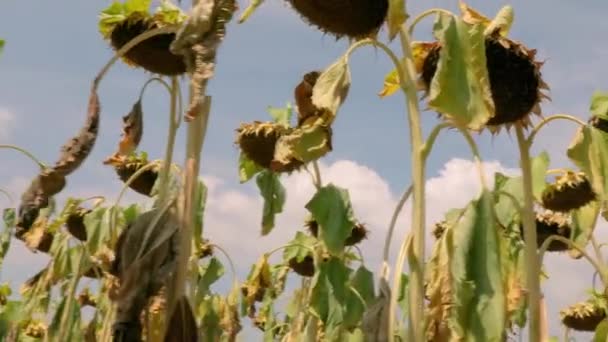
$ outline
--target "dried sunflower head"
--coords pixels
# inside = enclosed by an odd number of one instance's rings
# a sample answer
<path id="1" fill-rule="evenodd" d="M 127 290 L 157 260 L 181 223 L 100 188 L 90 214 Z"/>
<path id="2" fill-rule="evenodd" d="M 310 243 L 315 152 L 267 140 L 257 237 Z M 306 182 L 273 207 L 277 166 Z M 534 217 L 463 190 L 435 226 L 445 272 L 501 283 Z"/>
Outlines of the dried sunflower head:
<path id="1" fill-rule="evenodd" d="M 127 157 L 115 158 L 107 163 L 111 164 L 114 168 L 119 177 L 123 182 L 127 182 L 130 178 L 132 176 L 148 163 L 147 157 L 145 153 L 141 153 L 139 156 L 135 155 Z M 151 168 L 147 169 L 131 182 L 129 186 L 131 189 L 145 196 L 150 196 L 153 188 L 158 176 L 160 169 L 160 165 L 156 165 Z"/>
<path id="2" fill-rule="evenodd" d="M 388 12 L 388 0 L 288 0 L 293 8 L 310 24 L 316 26 L 322 31 L 334 35 L 338 38 L 345 36 L 352 38 L 361 38 L 374 35 L 376 34 L 384 22 Z"/>
<path id="3" fill-rule="evenodd" d="M 432 232 L 433 234 L 436 239 L 440 239 L 445 231 L 448 227 L 448 224 L 446 220 L 443 220 L 443 221 L 436 223 Z"/>
<path id="4" fill-rule="evenodd" d="M 359 243 L 367 237 L 369 232 L 365 226 L 360 223 L 356 223 L 351 232 L 350 236 L 346 238 L 344 245 L 347 246 L 351 246 L 355 245 Z M 317 221 L 312 218 L 308 218 L 305 223 L 305 225 L 309 231 L 314 237 L 318 237 L 319 225 Z"/>
<path id="5" fill-rule="evenodd" d="M 314 259 L 313 259 L 312 255 L 307 255 L 302 261 L 298 261 L 295 257 L 289 260 L 289 266 L 293 271 L 302 276 L 307 277 L 311 277 L 314 275 L 315 271 Z"/>
<path id="6" fill-rule="evenodd" d="M 519 123 L 525 126 L 530 126 L 530 113 L 541 115 L 540 101 L 544 98 L 548 98 L 541 90 L 549 88 L 542 79 L 540 69 L 543 63 L 535 60 L 536 50 L 529 49 L 522 44 L 502 36 L 498 31 L 487 36 L 485 41 L 486 59 L 492 97 L 495 107 L 495 115 L 486 122 L 487 127 L 491 132 L 497 133 L 503 125 L 508 129 L 512 125 Z M 428 92 L 439 62 L 441 46 L 438 42 L 425 46 L 428 50 L 420 67 L 420 80 L 422 88 Z"/>
<path id="7" fill-rule="evenodd" d="M 281 124 L 270 122 L 264 122 L 254 121 L 253 123 L 243 124 L 237 129 L 237 137 L 236 142 L 247 158 L 254 162 L 259 166 L 264 168 L 269 169 L 274 156 L 276 143 L 281 136 L 289 133 L 290 129 Z"/>
<path id="8" fill-rule="evenodd" d="M 69 215 L 66 221 L 66 227 L 69 233 L 77 239 L 81 241 L 87 241 L 87 235 L 86 228 L 84 224 L 84 216 L 92 211 L 81 207 L 78 207 L 74 212 Z"/>
<path id="9" fill-rule="evenodd" d="M 596 195 L 592 189 L 591 184 L 583 172 L 577 173 L 568 171 L 556 179 L 555 183 L 548 186 L 544 191 L 542 195 L 542 206 L 548 209 L 559 212 L 567 212 L 571 210 L 577 209 L 587 204 L 596 199 Z"/>
<path id="10" fill-rule="evenodd" d="M 577 303 L 565 309 L 560 311 L 560 317 L 563 324 L 571 329 L 578 331 L 594 331 L 600 322 L 606 318 L 606 311 L 593 301 L 586 301 Z"/>
<path id="11" fill-rule="evenodd" d="M 141 4 L 133 4 L 142 1 L 132 0 L 125 0 L 125 3 L 115 2 L 101 12 L 99 24 L 99 30 L 103 37 L 109 40 L 114 49 L 118 50 L 139 35 L 149 30 L 169 25 L 176 25 L 181 23 L 185 20 L 186 16 L 179 8 L 167 1 L 162 1 L 155 13 L 150 13 L 148 9 L 142 8 Z M 185 63 L 182 57 L 171 53 L 170 46 L 175 38 L 175 33 L 167 33 L 152 37 L 131 48 L 123 57 L 123 61 L 128 65 L 141 67 L 150 72 L 170 76 L 177 75 L 185 73 L 186 69 Z"/>
<path id="12" fill-rule="evenodd" d="M 545 211 L 536 215 L 537 245 L 539 249 L 545 241 L 552 235 L 557 235 L 569 239 L 571 234 L 572 229 L 570 225 L 570 221 L 569 216 L 562 213 L 545 210 Z M 556 252 L 565 251 L 569 249 L 569 246 L 561 241 L 554 240 L 547 246 L 547 251 Z M 520 225 L 520 229 L 522 237 L 525 235 L 523 225 Z"/>
<path id="13" fill-rule="evenodd" d="M 81 307 L 87 306 L 96 307 L 97 303 L 97 299 L 91 294 L 89 288 L 85 288 L 79 295 L 78 298 L 78 302 Z"/>
<path id="14" fill-rule="evenodd" d="M 48 329 L 47 325 L 43 322 L 38 320 L 30 320 L 32 321 L 28 321 L 25 327 L 24 332 L 25 335 L 34 338 L 42 338 L 45 336 Z"/>

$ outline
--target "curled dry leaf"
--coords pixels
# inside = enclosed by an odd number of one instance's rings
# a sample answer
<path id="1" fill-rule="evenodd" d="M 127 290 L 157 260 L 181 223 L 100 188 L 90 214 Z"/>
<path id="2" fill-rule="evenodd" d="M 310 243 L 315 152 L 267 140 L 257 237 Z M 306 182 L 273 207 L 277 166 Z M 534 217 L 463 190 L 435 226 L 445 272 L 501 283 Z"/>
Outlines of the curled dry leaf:
<path id="1" fill-rule="evenodd" d="M 112 266 L 111 273 L 118 277 L 120 284 L 117 295 L 113 298 L 117 306 L 117 311 L 114 329 L 115 335 L 121 337 L 125 341 L 141 338 L 141 325 L 139 321 L 139 315 L 149 299 L 161 289 L 175 268 L 178 242 L 177 236 L 178 226 L 178 219 L 174 208 L 169 208 L 161 212 L 157 208 L 142 214 L 122 232 L 117 243 L 115 251 L 116 257 Z"/>
<path id="2" fill-rule="evenodd" d="M 294 90 L 294 95 L 298 113 L 298 126 L 302 125 L 306 119 L 313 116 L 317 116 L 321 114 L 320 111 L 312 102 L 313 89 L 320 75 L 320 71 L 312 71 L 307 73 L 303 76 L 302 81 L 298 84 Z"/>
<path id="3" fill-rule="evenodd" d="M 131 110 L 127 115 L 123 117 L 123 124 L 121 138 L 118 145 L 118 150 L 110 157 L 104 161 L 104 164 L 113 164 L 117 162 L 122 158 L 124 158 L 133 154 L 137 148 L 143 135 L 143 112 L 140 98 L 133 106 Z"/>
<path id="4" fill-rule="evenodd" d="M 77 136 L 71 139 L 62 147 L 60 157 L 53 167 L 43 169 L 34 179 L 26 191 L 22 194 L 17 223 L 16 236 L 19 238 L 29 229 L 38 216 L 40 209 L 47 207 L 49 203 L 49 199 L 60 192 L 66 186 L 66 176 L 78 168 L 89 155 L 96 141 L 98 130 L 100 111 L 100 105 L 98 96 L 95 87 L 92 87 L 89 99 L 87 117 L 84 125 L 81 129 Z"/>
<path id="5" fill-rule="evenodd" d="M 188 71 L 191 75 L 191 84 L 193 95 L 185 115 L 185 121 L 192 121 L 203 108 L 205 99 L 205 92 L 207 80 L 213 77 L 217 50 L 225 35 L 226 22 L 230 21 L 236 8 L 236 2 L 232 0 L 221 0 L 217 1 L 207 0 L 202 0 L 194 7 L 190 16 L 182 25 L 170 47 L 171 51 L 176 54 L 183 55 Z"/>

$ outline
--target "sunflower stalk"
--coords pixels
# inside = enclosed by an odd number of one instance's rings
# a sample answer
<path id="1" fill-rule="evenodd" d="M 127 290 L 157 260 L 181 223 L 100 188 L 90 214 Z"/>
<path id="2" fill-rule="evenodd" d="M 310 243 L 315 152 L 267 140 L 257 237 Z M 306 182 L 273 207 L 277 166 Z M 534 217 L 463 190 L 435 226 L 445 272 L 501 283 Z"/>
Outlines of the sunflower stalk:
<path id="1" fill-rule="evenodd" d="M 524 234 L 525 246 L 524 251 L 526 263 L 526 285 L 528 293 L 529 329 L 529 339 L 532 341 L 540 341 L 541 335 L 541 319 L 540 302 L 541 298 L 540 287 L 540 269 L 539 260 L 537 252 L 537 236 L 535 218 L 533 205 L 532 170 L 530 154 L 530 141 L 525 138 L 524 131 L 524 127 L 520 124 L 516 124 L 516 131 L 520 154 L 520 162 L 523 179 L 523 185 L 524 203 L 522 215 L 524 230 Z"/>

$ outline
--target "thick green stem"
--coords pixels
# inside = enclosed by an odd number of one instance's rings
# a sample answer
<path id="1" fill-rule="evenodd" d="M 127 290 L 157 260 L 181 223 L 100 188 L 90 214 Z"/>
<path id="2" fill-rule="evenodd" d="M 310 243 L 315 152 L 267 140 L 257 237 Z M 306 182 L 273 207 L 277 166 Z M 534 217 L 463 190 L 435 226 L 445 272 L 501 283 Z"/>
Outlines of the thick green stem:
<path id="1" fill-rule="evenodd" d="M 420 118 L 420 112 L 417 94 L 414 84 L 415 69 L 411 50 L 409 34 L 406 29 L 402 27 L 399 33 L 404 57 L 404 65 L 400 68 L 400 85 L 406 96 L 406 103 L 408 110 L 408 119 L 410 130 L 410 141 L 412 153 L 413 199 L 413 211 L 412 230 L 413 234 L 412 251 L 408 258 L 410 269 L 409 303 L 410 307 L 409 324 L 410 341 L 424 341 L 424 267 L 425 245 L 425 177 L 424 148 Z M 395 314 L 397 310 L 397 291 L 400 287 L 401 276 L 407 252 L 407 234 L 402 242 L 393 277 L 393 284 L 391 294 L 388 337 L 390 342 L 394 341 Z"/>
<path id="2" fill-rule="evenodd" d="M 521 124 L 516 124 L 516 131 L 520 154 L 520 162 L 523 178 L 523 190 L 524 196 L 523 219 L 525 246 L 526 274 L 526 285 L 528 293 L 529 316 L 529 337 L 530 341 L 540 341 L 541 326 L 540 313 L 540 270 L 539 259 L 537 253 L 537 236 L 533 203 L 532 180 L 532 173 L 530 155 L 529 149 L 530 145 L 524 134 L 524 129 Z"/>
<path id="3" fill-rule="evenodd" d="M 381 267 L 380 277 L 388 282 L 387 278 L 389 274 L 388 266 L 388 262 L 390 250 L 390 246 L 393 236 L 397 220 L 405 204 L 409 198 L 413 190 L 413 185 L 408 185 L 408 186 L 400 198 L 396 206 L 391 219 L 387 233 L 383 249 L 383 263 Z"/>

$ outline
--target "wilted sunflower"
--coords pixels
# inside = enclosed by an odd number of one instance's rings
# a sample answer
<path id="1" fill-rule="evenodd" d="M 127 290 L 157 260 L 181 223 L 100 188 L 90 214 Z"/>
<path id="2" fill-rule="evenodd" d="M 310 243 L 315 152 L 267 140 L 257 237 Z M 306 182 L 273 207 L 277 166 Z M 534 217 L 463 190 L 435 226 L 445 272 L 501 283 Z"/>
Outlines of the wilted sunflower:
<path id="1" fill-rule="evenodd" d="M 294 9 L 310 24 L 318 27 L 321 31 L 332 34 L 338 38 L 345 36 L 352 38 L 361 38 L 374 35 L 376 34 L 384 22 L 388 11 L 388 0 L 288 0 Z"/>
<path id="2" fill-rule="evenodd" d="M 577 209 L 595 200 L 596 196 L 587 177 L 581 172 L 577 173 L 568 171 L 556 179 L 555 183 L 548 186 L 542 193 L 542 206 L 548 209 L 559 212 L 567 212 L 571 210 Z"/>
<path id="3" fill-rule="evenodd" d="M 501 36 L 498 31 L 487 36 L 485 40 L 485 52 L 492 98 L 495 106 L 495 115 L 486 122 L 489 131 L 498 132 L 502 124 L 508 128 L 514 124 L 519 123 L 525 126 L 530 125 L 530 113 L 541 115 L 540 101 L 544 98 L 548 98 L 541 90 L 549 88 L 542 79 L 540 69 L 543 63 L 535 60 L 536 50 L 528 49 L 522 44 Z M 437 42 L 427 46 L 428 50 L 419 71 L 421 75 L 422 84 L 426 91 L 430 90 L 431 83 L 436 71 L 440 56 L 441 45 Z"/>
<path id="4" fill-rule="evenodd" d="M 127 182 L 130 178 L 132 176 L 143 167 L 148 164 L 147 157 L 143 154 L 139 156 L 132 156 L 124 158 L 114 158 L 106 163 L 113 166 L 120 179 L 124 182 Z M 133 180 L 129 186 L 133 190 L 145 196 L 150 196 L 151 192 L 156 181 L 161 167 L 157 165 L 146 170 Z"/>
<path id="5" fill-rule="evenodd" d="M 565 309 L 560 311 L 560 317 L 563 324 L 571 329 L 579 331 L 594 331 L 600 322 L 606 318 L 605 310 L 592 301 L 586 301 L 577 303 Z"/>
<path id="6" fill-rule="evenodd" d="M 66 227 L 69 233 L 77 239 L 81 241 L 87 241 L 87 235 L 86 228 L 84 224 L 84 216 L 92 211 L 81 207 L 78 207 L 74 212 L 69 215 L 66 221 Z"/>
<path id="7" fill-rule="evenodd" d="M 242 124 L 237 130 L 237 137 L 236 142 L 246 157 L 262 168 L 271 169 L 275 154 L 276 143 L 281 136 L 289 134 L 293 129 L 277 123 L 255 121 L 251 123 Z M 283 166 L 282 170 L 272 170 L 280 172 L 290 172 L 295 170 L 302 166 L 301 162 L 294 160 L 293 162 Z"/>
<path id="8" fill-rule="evenodd" d="M 118 50 L 134 38 L 147 31 L 170 25 L 176 25 L 182 23 L 186 17 L 179 8 L 167 1 L 162 1 L 155 13 L 151 14 L 145 6 L 147 2 L 140 0 L 127 0 L 123 3 L 116 1 L 100 13 L 99 30 L 104 39 L 108 39 L 114 49 Z M 170 76 L 182 74 L 187 70 L 182 57 L 171 53 L 169 48 L 175 37 L 175 33 L 167 33 L 152 37 L 133 47 L 123 57 L 123 61 L 130 66 L 139 66 L 153 73 Z"/>
<path id="9" fill-rule="evenodd" d="M 299 262 L 296 257 L 290 259 L 288 263 L 290 268 L 295 272 L 300 275 L 306 277 L 311 277 L 314 275 L 315 271 L 314 259 L 313 259 L 312 255 L 308 255 Z"/>
<path id="10" fill-rule="evenodd" d="M 537 213 L 536 215 L 537 245 L 539 249 L 545 241 L 552 235 L 557 235 L 569 239 L 571 234 L 571 228 L 568 216 L 562 213 L 546 210 L 542 213 Z M 554 252 L 565 251 L 569 249 L 569 245 L 557 240 L 553 240 L 547 247 L 547 251 Z M 522 239 L 525 236 L 523 225 L 520 225 Z"/>
<path id="11" fill-rule="evenodd" d="M 344 246 L 351 246 L 355 245 L 359 243 L 366 238 L 369 232 L 363 224 L 357 223 L 352 228 L 350 236 L 345 239 Z M 305 225 L 314 237 L 318 237 L 319 225 L 317 221 L 310 217 L 305 223 Z"/>

